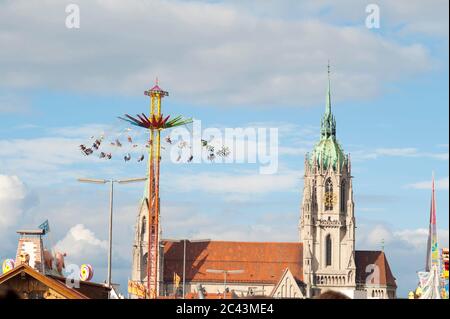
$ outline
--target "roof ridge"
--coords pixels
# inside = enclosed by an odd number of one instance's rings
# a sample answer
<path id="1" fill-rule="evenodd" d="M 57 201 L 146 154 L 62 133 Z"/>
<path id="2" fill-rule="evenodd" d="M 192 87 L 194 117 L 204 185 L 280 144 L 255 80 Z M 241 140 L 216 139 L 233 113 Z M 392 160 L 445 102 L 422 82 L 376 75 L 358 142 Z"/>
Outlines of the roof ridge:
<path id="1" fill-rule="evenodd" d="M 266 241 L 241 241 L 223 240 L 212 240 L 207 242 L 208 243 L 242 243 L 247 244 L 245 243 L 252 244 L 299 244 L 304 244 L 301 242 L 286 242 L 270 241 L 272 242 Z M 178 241 L 168 240 L 163 239 L 162 241 L 174 243 L 178 243 Z M 192 244 L 197 244 L 195 243 L 204 244 L 204 242 L 203 242 L 189 242 Z M 196 239 L 191 239 L 194 240 Z"/>

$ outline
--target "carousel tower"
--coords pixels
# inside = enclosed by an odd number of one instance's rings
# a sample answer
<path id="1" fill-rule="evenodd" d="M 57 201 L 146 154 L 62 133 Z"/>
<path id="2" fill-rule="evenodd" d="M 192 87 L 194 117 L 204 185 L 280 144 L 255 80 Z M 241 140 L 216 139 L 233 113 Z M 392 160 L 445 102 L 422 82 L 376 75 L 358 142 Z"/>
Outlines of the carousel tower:
<path id="1" fill-rule="evenodd" d="M 146 298 L 156 298 L 160 295 L 161 267 L 161 258 L 160 243 L 161 237 L 160 214 L 160 202 L 159 189 L 161 137 L 160 136 L 162 128 L 154 127 L 149 130 L 148 157 L 148 178 L 146 187 L 137 218 L 135 230 L 135 239 L 133 247 L 132 281 L 146 287 Z M 155 84 L 151 89 L 144 92 L 144 94 L 150 97 L 150 120 L 157 120 L 162 118 L 162 99 L 169 94 L 160 88 L 157 79 Z"/>

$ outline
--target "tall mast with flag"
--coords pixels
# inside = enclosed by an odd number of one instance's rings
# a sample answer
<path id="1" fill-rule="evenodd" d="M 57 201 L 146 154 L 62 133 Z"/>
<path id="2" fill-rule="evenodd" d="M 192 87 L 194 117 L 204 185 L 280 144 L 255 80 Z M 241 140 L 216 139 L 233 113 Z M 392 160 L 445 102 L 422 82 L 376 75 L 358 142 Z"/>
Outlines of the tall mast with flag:
<path id="1" fill-rule="evenodd" d="M 425 271 L 421 272 L 418 272 L 420 293 L 419 299 L 440 299 L 440 258 L 438 244 L 436 221 L 435 185 L 434 174 L 433 172 L 432 179 L 432 192 L 430 208 L 429 231 L 427 243 L 427 252 L 425 266 Z"/>
<path id="2" fill-rule="evenodd" d="M 433 171 L 432 180 L 432 192 L 430 208 L 429 231 L 427 243 L 427 255 L 426 260 L 425 271 L 430 272 L 433 266 L 439 267 L 439 253 L 437 236 L 436 221 L 436 216 L 435 193 L 435 184 L 434 173 Z"/>

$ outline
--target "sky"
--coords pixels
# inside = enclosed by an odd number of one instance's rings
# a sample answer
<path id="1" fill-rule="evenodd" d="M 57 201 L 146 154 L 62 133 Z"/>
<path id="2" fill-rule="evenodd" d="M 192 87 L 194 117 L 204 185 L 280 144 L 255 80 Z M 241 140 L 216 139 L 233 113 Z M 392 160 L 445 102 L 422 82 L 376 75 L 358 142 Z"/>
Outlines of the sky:
<path id="1" fill-rule="evenodd" d="M 196 118 L 203 127 L 225 128 L 248 127 L 278 128 L 278 172 L 270 175 L 260 175 L 259 164 L 189 163 L 173 163 L 168 156 L 170 145 L 166 145 L 161 168 L 161 215 L 164 238 L 205 238 L 217 240 L 260 241 L 298 241 L 304 156 L 319 138 L 321 117 L 324 111 L 327 85 L 327 64 L 330 60 L 332 109 L 337 121 L 337 137 L 345 152 L 351 154 L 355 205 L 357 249 L 384 249 L 398 285 L 398 295 L 404 297 L 417 283 L 416 271 L 424 268 L 431 190 L 431 175 L 434 170 L 436 181 L 437 218 L 440 245 L 448 247 L 449 180 L 448 101 L 448 1 L 375 1 L 380 10 L 380 28 L 366 28 L 366 1 L 166 1 L 29 1 L 0 1 L 0 260 L 14 257 L 17 241 L 16 229 L 35 227 L 48 218 L 52 230 L 45 238 L 46 244 L 67 253 L 66 262 L 76 264 L 91 263 L 94 268 L 94 281 L 103 282 L 106 276 L 109 188 L 105 185 L 90 185 L 77 182 L 78 177 L 109 178 L 126 178 L 146 175 L 145 163 L 136 163 L 137 150 L 129 163 L 122 160 L 123 150 L 116 149 L 112 161 L 83 156 L 77 146 L 103 134 L 107 140 L 125 139 L 127 126 L 117 116 L 147 112 L 149 100 L 142 92 L 153 86 L 157 77 L 162 88 L 170 92 L 163 102 L 163 113 Z M 143 184 L 128 184 L 115 187 L 113 251 L 113 281 L 119 283 L 124 294 L 130 273 L 134 226 L 144 189 Z M 78 4 L 80 12 L 80 28 L 66 28 L 66 5 L 70 3 Z M 134 130 L 128 133 L 141 142 L 145 133 Z"/>

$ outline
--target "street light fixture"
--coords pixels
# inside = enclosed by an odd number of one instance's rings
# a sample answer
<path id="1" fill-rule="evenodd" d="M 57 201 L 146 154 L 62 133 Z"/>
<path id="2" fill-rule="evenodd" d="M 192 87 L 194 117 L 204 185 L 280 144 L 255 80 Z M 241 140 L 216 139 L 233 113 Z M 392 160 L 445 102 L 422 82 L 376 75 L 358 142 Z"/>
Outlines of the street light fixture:
<path id="1" fill-rule="evenodd" d="M 206 269 L 206 272 L 209 273 L 223 273 L 224 275 L 224 300 L 226 297 L 226 291 L 227 275 L 230 274 L 240 274 L 244 272 L 244 270 L 233 270 L 215 269 Z"/>
<path id="2" fill-rule="evenodd" d="M 192 240 L 186 239 L 165 239 L 162 241 L 177 242 L 183 242 L 183 282 L 182 287 L 183 295 L 183 299 L 185 299 L 185 295 L 186 293 L 185 289 L 186 283 L 185 279 L 186 275 L 186 242 L 188 241 L 194 243 L 209 242 L 212 240 L 210 239 L 196 239 Z"/>
<path id="3" fill-rule="evenodd" d="M 113 210 L 113 203 L 114 183 L 124 184 L 129 183 L 138 182 L 147 180 L 146 176 L 145 178 L 134 178 L 117 180 L 115 179 L 102 179 L 82 178 L 78 178 L 79 182 L 95 184 L 103 184 L 110 183 L 110 203 L 109 226 L 109 243 L 108 260 L 107 287 L 111 287 L 111 275 L 112 253 L 112 232 Z"/>

